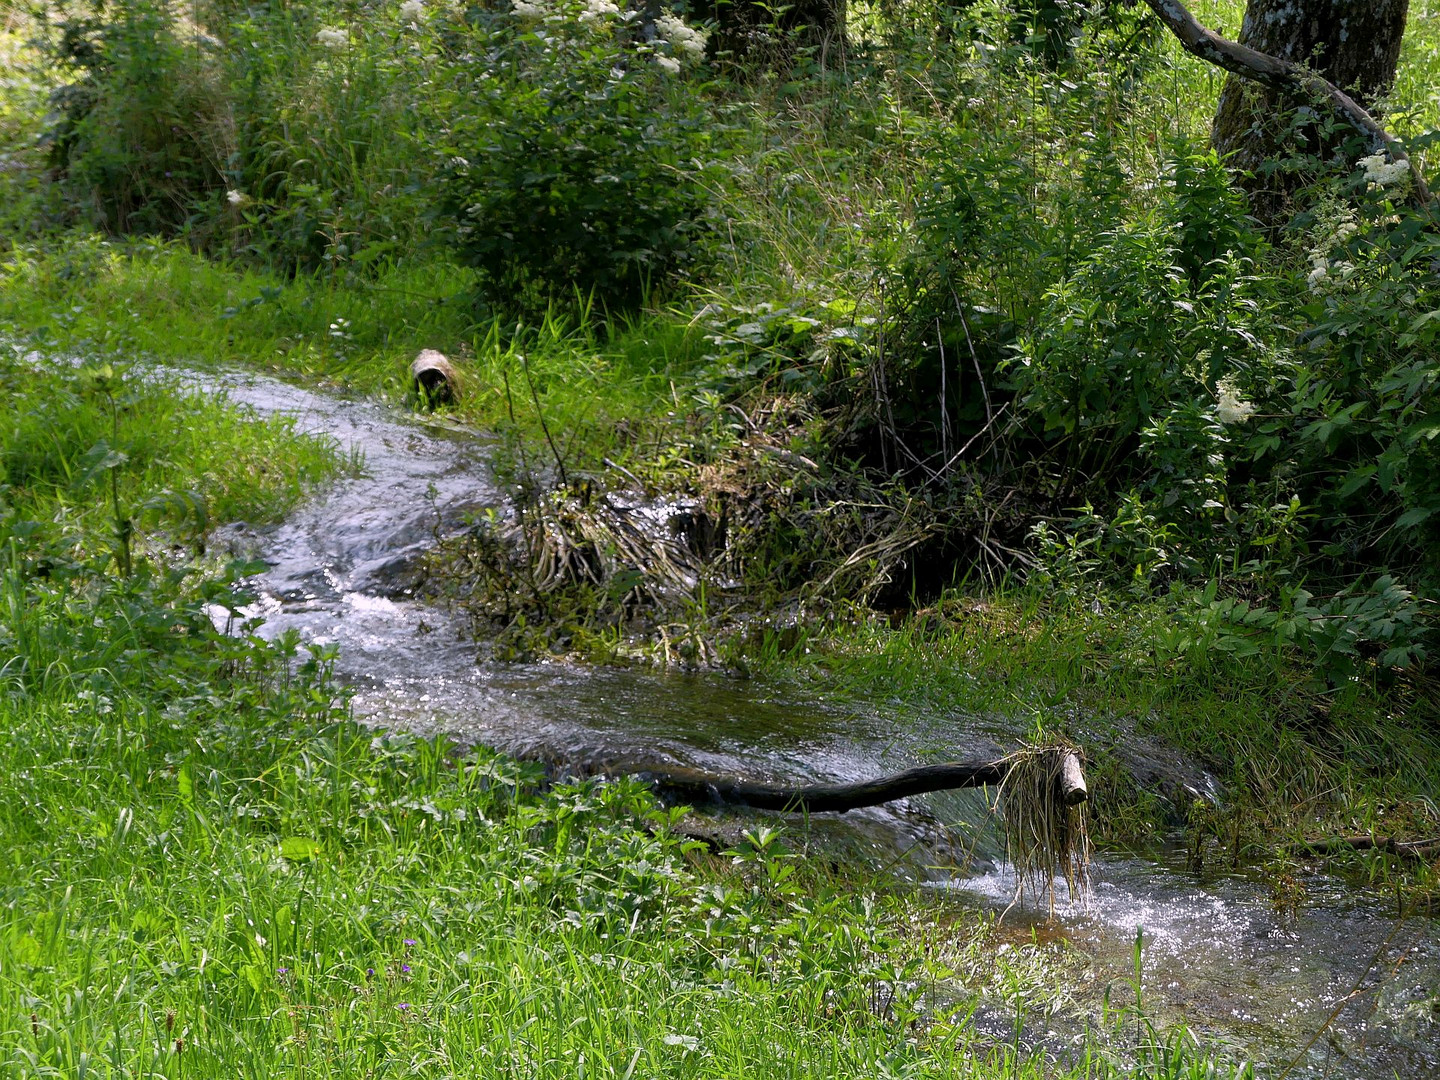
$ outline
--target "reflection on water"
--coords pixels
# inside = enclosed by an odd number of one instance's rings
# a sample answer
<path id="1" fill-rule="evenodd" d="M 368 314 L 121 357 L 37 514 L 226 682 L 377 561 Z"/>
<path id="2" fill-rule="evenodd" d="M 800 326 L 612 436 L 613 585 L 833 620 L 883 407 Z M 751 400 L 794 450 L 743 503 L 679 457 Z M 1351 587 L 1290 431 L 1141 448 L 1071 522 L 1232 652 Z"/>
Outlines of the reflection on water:
<path id="1" fill-rule="evenodd" d="M 477 663 L 475 648 L 448 614 L 405 597 L 415 561 L 436 536 L 463 527 L 467 514 L 502 501 L 485 468 L 485 443 L 420 427 L 370 403 L 339 400 L 259 376 L 182 373 L 178 376 L 265 412 L 282 412 L 364 454 L 365 476 L 341 485 L 276 529 L 231 531 L 230 542 L 270 563 L 253 613 L 264 616 L 268 635 L 294 628 L 310 641 L 339 646 L 339 671 L 354 685 L 356 714 L 379 724 L 491 745 L 583 770 L 620 762 L 672 763 L 769 780 L 854 780 L 935 758 L 995 752 L 993 724 L 979 717 L 918 716 L 893 709 L 855 706 L 714 675 L 675 675 L 552 664 L 504 665 Z M 1095 987 L 1127 984 L 1135 935 L 1142 932 L 1146 1007 L 1237 1044 L 1276 1074 L 1322 1026 L 1295 1075 L 1350 1077 L 1440 1077 L 1440 937 L 1428 920 L 1397 926 L 1374 897 L 1356 896 L 1321 876 L 1308 883 L 1310 900 L 1293 920 L 1272 912 L 1266 883 L 1248 875 L 1197 878 L 1159 862 L 1108 860 L 1094 864 L 1088 899 L 1060 897 L 1056 914 L 1068 938 L 1094 957 Z M 913 848 L 925 853 L 913 863 L 958 864 L 977 841 L 989 844 L 984 795 L 969 791 L 928 797 L 921 816 L 903 807 L 860 812 L 824 828 L 874 852 Z M 942 877 L 939 887 L 1003 909 L 1014 895 L 1014 875 L 999 868 L 975 877 Z M 927 822 L 939 817 L 959 839 L 952 851 L 937 842 Z M 1006 919 L 1023 931 L 1040 916 L 1014 911 Z M 993 865 L 994 850 L 981 848 L 978 866 Z"/>

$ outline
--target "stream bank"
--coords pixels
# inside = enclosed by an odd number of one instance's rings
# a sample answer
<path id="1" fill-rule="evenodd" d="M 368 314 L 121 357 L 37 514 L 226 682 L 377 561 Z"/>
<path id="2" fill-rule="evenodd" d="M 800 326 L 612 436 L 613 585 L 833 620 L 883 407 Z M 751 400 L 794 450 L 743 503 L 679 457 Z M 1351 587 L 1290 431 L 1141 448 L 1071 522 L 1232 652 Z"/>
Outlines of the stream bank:
<path id="1" fill-rule="evenodd" d="M 261 412 L 283 412 L 363 454 L 366 472 L 268 530 L 232 529 L 228 542 L 270 563 L 253 610 L 269 636 L 296 629 L 309 642 L 337 649 L 337 671 L 354 687 L 354 712 L 374 725 L 483 744 L 578 771 L 602 771 L 616 762 L 671 764 L 780 781 L 851 780 L 980 747 L 997 747 L 1018 734 L 1002 717 L 913 711 L 768 681 L 541 663 L 481 663 L 468 631 L 445 612 L 413 599 L 405 572 L 435 539 L 503 500 L 487 472 L 484 443 L 419 425 L 370 402 L 338 400 L 260 376 L 188 372 L 182 379 L 217 389 Z M 1321 872 L 1306 876 L 1307 900 L 1291 914 L 1275 908 L 1269 884 L 1255 872 L 1190 875 L 1174 859 L 1097 858 L 1089 899 L 1059 905 L 1057 931 L 1011 912 L 1022 934 L 1065 937 L 1087 956 L 1095 997 L 1080 1000 L 1071 1023 L 1078 1029 L 1108 987 L 1129 985 L 1136 937 L 1141 934 L 1145 1003 L 1263 1064 L 1272 1076 L 1294 1058 L 1298 1075 L 1419 1076 L 1440 1068 L 1440 1024 L 1433 987 L 1440 984 L 1440 936 L 1427 919 L 1393 919 L 1382 897 L 1346 887 Z M 989 837 L 984 798 L 956 792 L 816 825 L 811 838 L 836 837 L 883 866 L 908 850 L 907 866 L 934 889 L 990 910 L 1007 908 L 1015 887 Z M 1214 782 L 1192 763 L 1169 771 L 1182 790 Z M 1160 770 L 1154 746 L 1140 742 L 1135 759 Z"/>

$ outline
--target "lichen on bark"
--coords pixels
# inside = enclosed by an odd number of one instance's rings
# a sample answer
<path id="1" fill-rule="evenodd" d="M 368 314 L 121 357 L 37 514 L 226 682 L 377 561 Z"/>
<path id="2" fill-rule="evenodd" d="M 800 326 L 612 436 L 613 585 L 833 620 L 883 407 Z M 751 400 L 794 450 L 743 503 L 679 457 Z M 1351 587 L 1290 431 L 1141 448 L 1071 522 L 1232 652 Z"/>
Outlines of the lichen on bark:
<path id="1" fill-rule="evenodd" d="M 1306 65 L 1371 110 L 1393 83 L 1410 0 L 1250 0 L 1238 39 L 1241 44 L 1274 57 Z M 1238 168 L 1256 173 L 1264 163 L 1300 153 L 1323 157 L 1334 152 L 1339 139 L 1325 139 L 1314 125 L 1293 126 L 1295 103 L 1278 91 L 1231 74 L 1223 88 L 1212 130 L 1212 142 Z M 1250 182 L 1258 213 L 1274 218 L 1297 179 L 1277 173 L 1257 176 Z"/>

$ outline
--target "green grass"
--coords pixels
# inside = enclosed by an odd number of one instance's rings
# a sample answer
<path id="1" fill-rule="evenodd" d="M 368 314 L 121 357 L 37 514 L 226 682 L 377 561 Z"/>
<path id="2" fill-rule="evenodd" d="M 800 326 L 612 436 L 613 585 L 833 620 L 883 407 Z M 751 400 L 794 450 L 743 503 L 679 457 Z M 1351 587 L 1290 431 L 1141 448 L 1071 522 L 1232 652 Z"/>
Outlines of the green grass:
<path id="1" fill-rule="evenodd" d="M 1440 824 L 1432 793 L 1440 789 L 1440 758 L 1434 742 L 1435 688 L 1425 677 L 1390 682 L 1372 674 L 1331 687 L 1316 684 L 1311 667 L 1291 650 L 1264 646 L 1245 656 L 1195 643 L 1194 618 L 1182 603 L 1104 596 L 1096 608 L 1031 588 L 1008 588 L 977 597 L 952 594 L 893 629 L 884 620 L 861 620 L 803 641 L 786 652 L 762 651 L 755 668 L 774 677 L 820 681 L 829 693 L 937 716 L 959 713 L 1002 718 L 1010 726 L 1067 734 L 1087 747 L 1097 780 L 1095 826 L 1100 837 L 1123 844 L 1158 839 L 1174 814 L 1183 820 L 1190 806 L 1160 807 L 1115 765 L 1116 746 L 1132 733 L 1151 737 L 1208 767 L 1225 787 L 1225 805 L 1246 815 L 1246 830 L 1260 858 L 1273 851 L 1277 835 L 1373 832 L 1378 835 L 1430 836 Z M 1422 886 L 1434 888 L 1433 875 L 1422 874 Z"/>
<path id="2" fill-rule="evenodd" d="M 230 596 L 224 576 L 160 572 L 162 547 L 183 516 L 147 521 L 137 509 L 167 492 L 201 496 L 210 520 L 272 521 L 343 467 L 332 446 L 175 388 L 123 382 L 108 396 L 92 378 L 58 368 L 41 375 L 8 358 L 0 372 L 0 914 L 0 1078 L 52 1075 L 158 1076 L 873 1077 L 1210 1076 L 1203 1056 L 1150 1049 L 1053 1066 L 980 1039 L 964 1018 L 976 1003 L 1064 1002 L 1078 958 L 1059 945 L 996 952 L 988 920 L 884 882 L 827 878 L 762 833 L 734 859 L 706 857 L 679 836 L 677 818 L 632 784 L 540 786 L 536 772 L 483 751 L 467 753 L 350 724 L 324 652 L 215 635 L 200 601 Z M 541 414 L 573 461 L 655 462 L 711 389 L 711 346 L 681 305 L 608 325 L 559 315 L 519 328 L 474 316 L 469 275 L 430 252 L 391 252 L 362 275 L 288 275 L 195 254 L 181 242 L 117 242 L 45 228 L 54 207 L 24 179 L 8 180 L 0 270 L 0 336 L 20 353 L 246 366 L 402 402 L 414 351 L 438 347 L 460 363 L 468 385 L 454 419 L 486 429 L 515 420 L 534 439 Z M 1130 724 L 1212 762 L 1273 829 L 1433 825 L 1436 760 L 1423 732 L 1434 707 L 1416 689 L 1352 683 L 1323 692 L 1282 652 L 1239 658 L 1181 648 L 1163 603 L 1105 607 L 1104 615 L 1028 592 L 946 604 L 896 631 L 866 621 L 761 664 L 773 677 L 821 679 L 837 693 L 928 710 L 1001 711 L 1063 729 L 1078 712 L 1084 737 L 1103 747 L 1106 724 Z M 917 161 L 908 143 L 954 111 L 951 74 L 897 70 L 873 87 L 757 96 L 751 156 L 719 203 L 743 239 L 707 299 L 876 298 L 872 246 L 905 232 Z M 1169 136 L 1203 134 L 1221 79 L 1166 43 L 1158 71 L 1125 104 L 1118 147 L 1140 190 L 1155 177 Z M 1063 194 L 1078 153 L 1057 136 L 1112 119 L 1104 96 L 1047 103 L 1033 80 L 992 74 L 973 114 L 999 139 L 1002 116 L 1025 121 L 1006 146 L 1033 155 L 1041 190 Z M 1426 79 L 1437 33 L 1426 1 L 1413 12 L 1399 90 L 1407 131 L 1435 122 Z M 0 150 L 32 164 L 39 83 L 15 77 L 0 90 Z M 139 516 L 139 571 L 124 581 L 113 572 L 112 472 L 122 516 Z M 1105 773 L 1101 807 L 1114 834 L 1149 830 L 1154 818 Z M 1019 249 L 994 268 L 997 290 L 1021 290 L 1042 279 Z M 1226 0 L 1195 10 L 1233 33 L 1241 4 Z M 347 140 L 339 115 L 319 110 L 328 154 Z M 98 474 L 101 444 L 128 456 Z M 7 31 L 0 64 L 21 54 Z"/>
<path id="3" fill-rule="evenodd" d="M 539 771 L 482 751 L 467 753 L 350 723 L 325 649 L 217 634 L 205 602 L 232 602 L 239 566 L 217 573 L 140 554 L 132 576 L 116 574 L 105 494 L 76 479 L 93 441 L 127 448 L 115 469 L 124 506 L 159 487 L 210 492 L 215 516 L 272 517 L 343 464 L 327 444 L 165 385 L 63 366 L 35 370 L 33 362 L 6 362 L 0 527 L 0 788 L 0 1077 L 71 1075 L 192 1077 L 373 1075 L 563 1077 L 869 1077 L 886 1070 L 912 1076 L 1053 1077 L 1045 1062 L 982 1038 L 966 1019 L 981 1000 L 1002 1008 L 1066 1003 L 1084 963 L 1061 943 L 1012 947 L 998 963 L 990 918 L 868 878 L 829 877 L 763 829 L 731 856 L 709 857 L 676 831 L 679 817 L 634 783 L 541 786 Z M 1204 1054 L 1097 1045 L 1070 1069 L 1073 1076 L 1211 1076 Z"/>
<path id="4" fill-rule="evenodd" d="M 331 439 L 297 433 L 293 419 L 282 417 L 259 418 L 219 397 L 203 395 L 160 377 L 142 377 L 105 362 L 74 368 L 63 355 L 59 359 L 17 350 L 0 359 L 0 512 L 12 521 L 28 521 L 43 539 L 84 555 L 112 549 L 117 518 L 132 521 L 137 546 L 159 549 L 172 541 L 202 540 L 211 524 L 242 520 L 258 524 L 277 521 L 307 493 L 350 466 Z"/>
<path id="5" fill-rule="evenodd" d="M 675 830 L 677 817 L 632 783 L 538 788 L 538 772 L 483 752 L 454 756 L 438 745 L 351 725 L 319 653 L 216 636 L 195 604 L 156 585 L 92 582 L 79 591 L 22 576 L 12 555 L 0 571 L 0 631 L 13 658 L 0 677 L 0 825 L 7 840 L 0 884 L 0 1077 L 59 1075 L 222 1077 L 405 1075 L 500 1077 L 867 1077 L 1212 1076 L 1200 1055 L 1142 1050 L 1143 1067 L 1097 1053 L 1062 1071 L 982 1039 L 964 1021 L 977 1001 L 1041 1003 L 1063 995 L 1072 963 L 1060 945 L 1025 945 L 996 960 L 988 919 L 861 882 L 819 879 L 765 832 L 728 859 L 701 857 Z"/>
<path id="6" fill-rule="evenodd" d="M 692 411 L 697 387 L 707 368 L 707 341 L 684 312 L 666 310 L 603 324 L 579 315 L 553 314 L 527 326 L 488 319 L 478 323 L 469 304 L 470 276 L 443 261 L 404 261 L 364 280 L 317 275 L 288 278 L 238 263 L 207 259 L 177 244 L 148 241 L 129 243 L 72 235 L 61 245 L 39 245 L 0 255 L 0 333 L 20 346 L 87 356 L 138 355 L 200 367 L 246 366 L 315 384 L 375 395 L 405 407 L 413 403 L 408 374 L 410 362 L 421 348 L 437 348 L 452 358 L 464 378 L 464 397 L 448 414 L 455 421 L 489 429 L 516 423 L 521 431 L 538 437 L 540 415 L 557 435 L 557 445 L 591 465 L 606 455 L 629 460 L 660 440 L 658 433 Z"/>

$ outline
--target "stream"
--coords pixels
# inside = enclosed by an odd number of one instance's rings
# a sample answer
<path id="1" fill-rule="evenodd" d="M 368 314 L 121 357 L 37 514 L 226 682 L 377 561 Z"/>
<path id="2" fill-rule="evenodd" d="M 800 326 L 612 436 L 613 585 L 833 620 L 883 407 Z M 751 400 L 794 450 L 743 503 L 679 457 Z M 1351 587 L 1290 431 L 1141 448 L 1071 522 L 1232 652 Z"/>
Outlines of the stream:
<path id="1" fill-rule="evenodd" d="M 585 667 L 558 662 L 515 664 L 477 662 L 477 646 L 449 613 L 408 598 L 414 566 L 437 536 L 463 527 L 469 514 L 505 501 L 488 471 L 485 441 L 416 422 L 377 403 L 327 396 L 259 375 L 171 370 L 182 386 L 227 396 L 259 413 L 284 413 L 364 457 L 362 476 L 343 481 L 275 528 L 228 527 L 222 538 L 239 552 L 263 559 L 271 568 L 255 582 L 266 636 L 296 628 L 307 641 L 339 647 L 338 674 L 353 686 L 356 717 L 379 726 L 483 744 L 581 772 L 620 762 L 682 765 L 776 782 L 858 780 L 924 762 L 989 753 L 1011 734 L 992 717 L 917 715 L 892 705 L 829 700 L 822 693 L 721 676 Z M 1144 1009 L 1161 1024 L 1182 1016 L 1192 1032 L 1256 1063 L 1258 1075 L 1309 1077 L 1440 1077 L 1440 932 L 1434 919 L 1394 919 L 1392 899 L 1353 889 L 1318 871 L 1306 880 L 1307 898 L 1293 917 L 1273 910 L 1268 884 L 1257 871 L 1192 875 L 1178 856 L 1147 859 L 1104 856 L 1092 861 L 1089 896 L 1057 899 L 1055 917 L 1018 908 L 1007 913 L 1000 933 L 1017 947 L 1064 938 L 1089 957 L 1088 991 L 1080 994 L 1070 1015 L 1038 1021 L 1024 1035 L 1033 1044 L 1062 1054 L 1097 1015 L 1106 986 L 1133 1001 L 1135 942 L 1141 934 Z M 947 793 L 809 824 L 811 841 L 848 846 L 968 906 L 1003 911 L 1014 896 L 1014 879 L 994 850 L 980 793 Z M 975 1017 L 1002 1041 L 1013 1039 L 1013 1015 L 1001 1009 Z M 1203 772 L 1178 769 L 1181 785 L 1204 784 Z"/>

